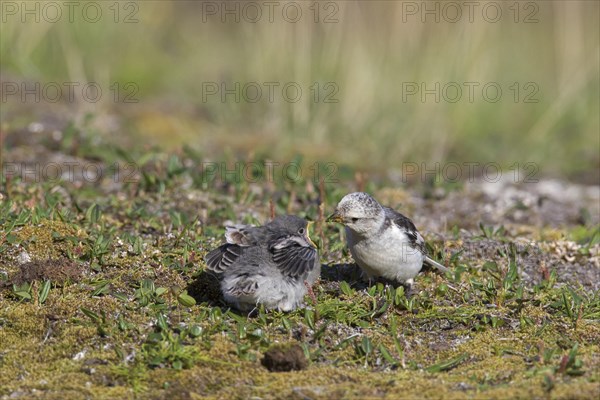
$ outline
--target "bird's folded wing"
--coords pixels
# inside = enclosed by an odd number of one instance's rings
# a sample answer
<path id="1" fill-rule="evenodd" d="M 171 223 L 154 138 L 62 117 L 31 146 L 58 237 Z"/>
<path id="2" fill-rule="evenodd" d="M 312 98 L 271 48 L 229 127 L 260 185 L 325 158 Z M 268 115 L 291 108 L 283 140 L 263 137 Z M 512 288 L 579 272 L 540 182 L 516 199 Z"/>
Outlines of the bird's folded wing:
<path id="1" fill-rule="evenodd" d="M 407 217 L 396 211 L 388 207 L 384 207 L 386 217 L 390 219 L 395 225 L 405 233 L 409 240 L 411 245 L 422 253 L 426 254 L 425 242 L 422 236 L 421 236 L 413 222 Z"/>
<path id="2" fill-rule="evenodd" d="M 232 244 L 225 244 L 208 253 L 205 258 L 205 261 L 209 270 L 218 273 L 222 273 L 234 263 L 241 255 L 243 250 L 240 246 Z"/>
<path id="3" fill-rule="evenodd" d="M 294 238 L 281 238 L 273 243 L 269 248 L 273 255 L 273 260 L 282 273 L 284 275 L 295 278 L 305 275 L 314 268 L 317 258 L 317 251 L 313 248 L 300 245 Z"/>

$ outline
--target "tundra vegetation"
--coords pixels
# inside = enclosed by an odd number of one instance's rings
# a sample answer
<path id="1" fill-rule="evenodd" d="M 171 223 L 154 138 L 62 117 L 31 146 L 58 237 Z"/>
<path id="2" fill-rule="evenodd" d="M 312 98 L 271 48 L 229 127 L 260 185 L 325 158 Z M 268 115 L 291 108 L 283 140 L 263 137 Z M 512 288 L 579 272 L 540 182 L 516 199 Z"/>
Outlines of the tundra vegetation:
<path id="1" fill-rule="evenodd" d="M 393 185 L 360 175 L 340 175 L 337 183 L 304 179 L 249 182 L 243 179 L 206 181 L 201 170 L 203 159 L 190 149 L 168 154 L 156 149 L 122 149 L 70 126 L 58 143 L 48 134 L 6 135 L 5 161 L 30 151 L 29 174 L 4 175 L 0 214 L 0 397 L 5 398 L 324 398 L 544 398 L 596 398 L 600 392 L 598 370 L 600 363 L 599 233 L 597 204 L 582 197 L 566 205 L 560 190 L 543 196 L 532 189 L 509 183 L 501 195 L 491 196 L 485 184 L 445 184 L 442 180 L 420 185 Z M 223 302 L 216 279 L 205 271 L 204 253 L 221 243 L 225 222 L 262 223 L 272 214 L 294 213 L 315 220 L 312 238 L 319 246 L 324 271 L 305 307 L 289 313 L 257 309 L 249 315 L 232 310 Z M 403 288 L 376 282 L 370 287 L 363 283 L 344 245 L 342 227 L 324 223 L 323 217 L 347 191 L 368 190 L 380 199 L 412 216 L 428 241 L 430 254 L 451 268 L 445 276 L 427 270 L 417 277 L 415 293 L 408 297 Z M 61 179 L 34 179 L 35 161 L 44 159 L 73 163 L 72 174 Z M 115 165 L 138 165 L 130 180 L 115 180 Z M 79 166 L 90 164 L 103 171 L 92 181 Z"/>

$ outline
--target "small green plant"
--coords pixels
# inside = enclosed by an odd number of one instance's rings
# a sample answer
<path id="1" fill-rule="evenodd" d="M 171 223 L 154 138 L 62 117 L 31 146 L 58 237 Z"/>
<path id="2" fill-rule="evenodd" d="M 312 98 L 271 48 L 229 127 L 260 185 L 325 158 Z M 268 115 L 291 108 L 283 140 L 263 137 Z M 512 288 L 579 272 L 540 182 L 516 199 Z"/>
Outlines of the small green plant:
<path id="1" fill-rule="evenodd" d="M 20 285 L 13 284 L 13 294 L 18 298 L 22 300 L 30 300 L 32 299 L 31 290 L 32 287 L 30 283 L 24 283 Z"/>
<path id="2" fill-rule="evenodd" d="M 196 301 L 193 297 L 188 294 L 186 290 L 184 290 L 177 295 L 177 299 L 179 303 L 185 307 L 191 307 L 195 305 Z"/>
<path id="3" fill-rule="evenodd" d="M 404 287 L 401 286 L 396 289 L 394 295 L 394 302 L 395 306 L 399 306 L 400 308 L 405 310 L 411 312 L 415 311 L 418 301 L 414 296 L 407 298 L 405 292 Z"/>
<path id="4" fill-rule="evenodd" d="M 504 226 L 500 225 L 499 227 L 495 228 L 492 226 L 487 226 L 480 222 L 479 227 L 482 233 L 482 237 L 489 239 L 498 238 L 502 238 L 505 234 L 505 230 Z"/>
<path id="5" fill-rule="evenodd" d="M 110 238 L 105 236 L 105 235 L 101 233 L 95 238 L 90 237 L 87 242 L 88 246 L 88 250 L 86 255 L 88 260 L 95 266 L 94 269 L 99 270 L 100 266 L 94 261 L 96 261 L 100 264 L 102 264 L 106 255 L 110 252 L 111 242 L 112 242 Z"/>
<path id="6" fill-rule="evenodd" d="M 38 300 L 39 304 L 44 304 L 47 299 L 50 292 L 51 286 L 51 280 L 45 280 L 41 285 L 38 292 Z"/>
<path id="7" fill-rule="evenodd" d="M 102 213 L 98 204 L 94 203 L 87 209 L 87 210 L 85 214 L 85 220 L 86 220 L 88 224 L 92 225 L 97 224 L 100 220 Z"/>
<path id="8" fill-rule="evenodd" d="M 153 281 L 148 279 L 144 279 L 139 283 L 139 287 L 135 290 L 134 297 L 140 306 L 144 307 L 150 305 L 158 309 L 162 309 L 166 307 L 165 300 L 162 296 L 169 291 L 168 289 L 163 287 L 156 287 Z"/>
<path id="9" fill-rule="evenodd" d="M 579 294 L 570 286 L 566 286 L 561 289 L 556 300 L 549 305 L 563 315 L 569 318 L 574 328 L 577 328 L 577 324 L 586 312 L 586 306 L 584 303 L 584 298 Z"/>
<path id="10" fill-rule="evenodd" d="M 557 373 L 564 374 L 572 376 L 579 376 L 584 374 L 586 372 L 582 369 L 583 363 L 581 359 L 577 355 L 579 348 L 579 344 L 576 343 L 572 348 L 567 355 L 564 355 L 561 359 L 560 363 L 556 371 Z"/>
<path id="11" fill-rule="evenodd" d="M 373 344 L 371 340 L 368 336 L 364 336 L 359 340 L 355 340 L 354 343 L 355 359 L 362 362 L 365 368 L 367 367 L 372 358 L 374 348 Z"/>
<path id="12" fill-rule="evenodd" d="M 95 279 L 90 282 L 91 287 L 92 286 L 93 290 L 90 296 L 99 296 L 104 295 L 109 293 L 109 286 L 111 282 L 110 280 L 106 279 Z"/>
<path id="13" fill-rule="evenodd" d="M 579 343 L 573 344 L 568 353 L 560 356 L 558 348 L 546 348 L 542 343 L 539 347 L 539 363 L 534 366 L 528 371 L 528 375 L 532 376 L 540 374 L 544 374 L 545 378 L 545 387 L 548 391 L 552 389 L 558 375 L 567 375 L 573 377 L 584 375 L 586 371 L 583 368 L 583 360 L 578 356 L 579 348 Z"/>
<path id="14" fill-rule="evenodd" d="M 99 314 L 85 307 L 80 307 L 81 312 L 93 321 L 96 325 L 99 336 L 104 337 L 109 336 L 110 332 L 109 322 L 107 320 L 105 311 L 101 310 Z"/>
<path id="15" fill-rule="evenodd" d="M 447 371 L 456 367 L 461 364 L 470 357 L 466 352 L 455 357 L 441 362 L 430 366 L 425 369 L 427 372 L 434 373 L 442 372 Z"/>
<path id="16" fill-rule="evenodd" d="M 162 323 L 157 322 L 157 331 L 151 333 L 146 337 L 146 341 L 142 346 L 142 357 L 146 364 L 151 368 L 164 367 L 170 367 L 174 369 L 186 369 L 192 366 L 198 354 L 197 350 L 193 347 L 184 344 L 184 335 L 178 334 L 171 331 Z"/>

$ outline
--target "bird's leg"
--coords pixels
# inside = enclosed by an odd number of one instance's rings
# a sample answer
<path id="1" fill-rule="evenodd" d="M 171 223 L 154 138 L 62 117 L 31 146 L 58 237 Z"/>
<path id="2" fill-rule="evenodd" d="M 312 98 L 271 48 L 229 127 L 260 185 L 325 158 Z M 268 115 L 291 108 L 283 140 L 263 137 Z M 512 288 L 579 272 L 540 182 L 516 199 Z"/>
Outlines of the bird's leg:
<path id="1" fill-rule="evenodd" d="M 307 282 L 309 281 L 304 280 L 304 284 L 307 289 L 307 293 L 313 303 L 313 304 L 316 308 L 317 302 L 317 300 L 311 285 Z"/>
<path id="2" fill-rule="evenodd" d="M 258 314 L 259 308 L 258 310 L 258 305 L 257 305 L 248 312 L 247 317 L 248 318 L 254 317 L 254 316 Z"/>
<path id="3" fill-rule="evenodd" d="M 414 279 L 409 279 L 405 281 L 404 285 L 406 289 L 405 292 L 406 293 L 405 296 L 407 299 L 411 297 L 414 293 L 414 289 L 413 291 L 414 285 Z"/>
<path id="4" fill-rule="evenodd" d="M 365 291 L 368 292 L 368 289 L 372 286 L 375 281 L 376 283 L 376 278 L 374 277 L 370 274 L 362 270 L 361 271 L 361 277 L 363 282 L 366 283 L 367 287 L 366 285 Z"/>

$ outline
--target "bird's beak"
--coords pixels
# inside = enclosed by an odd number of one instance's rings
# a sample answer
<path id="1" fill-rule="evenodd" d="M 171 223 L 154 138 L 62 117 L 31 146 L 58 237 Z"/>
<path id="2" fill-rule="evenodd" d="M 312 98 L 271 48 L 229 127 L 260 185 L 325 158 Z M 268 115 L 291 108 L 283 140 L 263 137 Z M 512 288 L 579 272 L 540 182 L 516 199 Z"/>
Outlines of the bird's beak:
<path id="1" fill-rule="evenodd" d="M 311 239 L 309 235 L 309 231 L 311 227 L 314 222 L 312 221 L 308 221 L 306 231 L 306 238 L 311 245 L 316 249 L 319 247 L 311 240 Z"/>
<path id="2" fill-rule="evenodd" d="M 342 217 L 338 212 L 337 209 L 334 213 L 329 216 L 326 220 L 326 222 L 332 222 L 343 223 L 344 221 Z"/>

